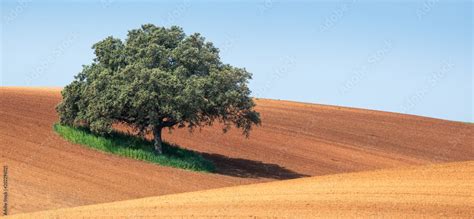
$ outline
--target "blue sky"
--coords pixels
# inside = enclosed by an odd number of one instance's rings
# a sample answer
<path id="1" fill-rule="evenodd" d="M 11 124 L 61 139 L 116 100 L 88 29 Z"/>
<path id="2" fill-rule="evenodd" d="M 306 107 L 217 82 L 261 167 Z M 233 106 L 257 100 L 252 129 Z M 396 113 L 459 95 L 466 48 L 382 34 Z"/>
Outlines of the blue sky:
<path id="1" fill-rule="evenodd" d="M 436 0 L 414 1 L 303 1 L 296 2 L 272 0 L 252 1 L 235 1 L 224 3 L 216 1 L 147 1 L 137 2 L 112 0 L 59 2 L 55 1 L 38 2 L 29 0 L 1 2 L 1 86 L 63 86 L 69 83 L 85 64 L 90 64 L 93 58 L 92 44 L 111 35 L 125 39 L 128 30 L 149 22 L 161 26 L 180 25 L 188 34 L 199 32 L 220 48 L 223 61 L 239 67 L 244 67 L 254 75 L 250 85 L 254 96 L 268 98 L 346 106 L 412 114 L 461 121 L 473 121 L 473 16 L 473 1 L 448 1 Z"/>

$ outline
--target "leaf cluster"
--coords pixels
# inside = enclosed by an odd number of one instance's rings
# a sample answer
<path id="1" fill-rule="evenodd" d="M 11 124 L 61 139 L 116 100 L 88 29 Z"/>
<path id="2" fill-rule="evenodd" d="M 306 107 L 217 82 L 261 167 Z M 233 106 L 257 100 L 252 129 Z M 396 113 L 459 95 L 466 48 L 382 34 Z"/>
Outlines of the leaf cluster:
<path id="1" fill-rule="evenodd" d="M 180 27 L 175 26 L 168 28 L 147 24 L 140 28 L 129 31 L 127 38 L 123 41 L 113 37 L 109 37 L 93 45 L 96 57 L 91 65 L 86 65 L 70 84 L 62 90 L 63 101 L 57 106 L 61 124 L 77 126 L 85 126 L 97 133 L 110 133 L 113 123 L 126 123 L 143 134 L 154 128 L 187 127 L 191 129 L 212 124 L 216 121 L 224 124 L 223 130 L 227 131 L 232 125 L 243 130 L 247 136 L 253 125 L 261 123 L 259 113 L 254 110 L 255 104 L 250 96 L 250 90 L 247 84 L 252 75 L 248 71 L 221 62 L 218 49 L 198 33 L 187 36 Z"/>

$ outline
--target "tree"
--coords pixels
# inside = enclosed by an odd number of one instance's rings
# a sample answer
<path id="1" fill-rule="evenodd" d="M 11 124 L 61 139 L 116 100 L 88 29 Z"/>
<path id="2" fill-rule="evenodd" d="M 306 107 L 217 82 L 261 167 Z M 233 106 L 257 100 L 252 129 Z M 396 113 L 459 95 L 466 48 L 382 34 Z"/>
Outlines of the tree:
<path id="1" fill-rule="evenodd" d="M 73 82 L 65 87 L 62 92 L 63 100 L 57 107 L 61 124 L 76 126 L 85 126 L 95 133 L 104 134 L 112 132 L 112 124 L 123 123 L 133 128 L 141 135 L 152 132 L 154 136 L 154 145 L 156 153 L 162 154 L 162 141 L 161 134 L 163 128 L 186 127 L 192 130 L 197 127 L 211 125 L 216 121 L 222 123 L 224 133 L 233 125 L 241 129 L 247 137 L 252 127 L 261 123 L 259 113 L 254 110 L 255 104 L 250 96 L 250 91 L 247 84 L 252 75 L 244 69 L 221 63 L 218 49 L 198 33 L 187 36 L 180 27 L 175 26 L 168 28 L 147 24 L 138 29 L 130 30 L 124 43 L 118 38 L 109 37 L 93 45 L 96 57 L 91 65 L 85 65 Z"/>

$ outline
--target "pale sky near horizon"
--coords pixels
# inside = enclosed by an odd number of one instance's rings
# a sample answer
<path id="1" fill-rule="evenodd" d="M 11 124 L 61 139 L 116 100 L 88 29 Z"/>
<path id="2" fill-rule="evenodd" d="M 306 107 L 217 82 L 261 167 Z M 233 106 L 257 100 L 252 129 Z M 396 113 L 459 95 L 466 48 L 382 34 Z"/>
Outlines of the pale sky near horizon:
<path id="1" fill-rule="evenodd" d="M 418 1 L 298 1 L 294 2 L 273 0 L 220 2 L 216 1 L 140 1 L 136 2 L 115 0 L 62 2 L 56 1 L 7 0 L 1 2 L 1 86 L 63 86 L 69 83 L 85 64 L 91 64 L 93 57 L 92 44 L 110 35 L 125 39 L 128 30 L 138 28 L 143 24 L 150 23 L 160 26 L 179 25 L 187 34 L 198 32 L 220 48 L 222 60 L 226 63 L 245 68 L 254 74 L 250 84 L 252 95 L 258 97 L 354 107 L 420 115 L 451 120 L 473 122 L 473 1 L 422 0 Z"/>

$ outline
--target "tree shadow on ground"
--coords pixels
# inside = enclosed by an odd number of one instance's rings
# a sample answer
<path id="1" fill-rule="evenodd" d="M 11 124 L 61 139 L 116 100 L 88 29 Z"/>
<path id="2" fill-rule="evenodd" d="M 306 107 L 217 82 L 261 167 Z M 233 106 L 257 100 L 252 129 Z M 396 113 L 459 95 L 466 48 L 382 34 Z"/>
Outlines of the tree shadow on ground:
<path id="1" fill-rule="evenodd" d="M 176 144 L 171 144 L 165 141 L 163 151 L 166 152 L 174 151 L 175 156 L 179 154 L 179 156 L 190 157 L 194 154 L 200 154 L 205 159 L 214 163 L 215 169 L 212 173 L 244 178 L 260 178 L 277 179 L 281 180 L 286 179 L 291 179 L 305 177 L 310 175 L 301 174 L 285 168 L 276 164 L 264 163 L 260 161 L 251 160 L 240 158 L 232 158 L 220 154 L 210 153 L 206 153 L 184 148 Z M 128 143 L 125 145 L 134 145 L 138 142 L 147 141 L 142 143 L 147 145 L 145 150 L 152 150 L 153 146 L 152 137 L 145 138 L 137 137 L 137 133 L 132 131 L 124 125 L 123 127 L 113 134 L 113 139 L 120 141 L 121 140 L 127 142 L 127 140 L 132 139 L 132 143 Z"/>
<path id="2" fill-rule="evenodd" d="M 310 175 L 301 174 L 285 168 L 275 164 L 263 163 L 263 162 L 239 158 L 232 158 L 218 154 L 201 153 L 204 158 L 210 160 L 214 163 L 216 168 L 214 173 L 231 176 L 245 178 L 266 178 L 283 180 L 284 179 L 291 179 L 305 177 Z"/>

